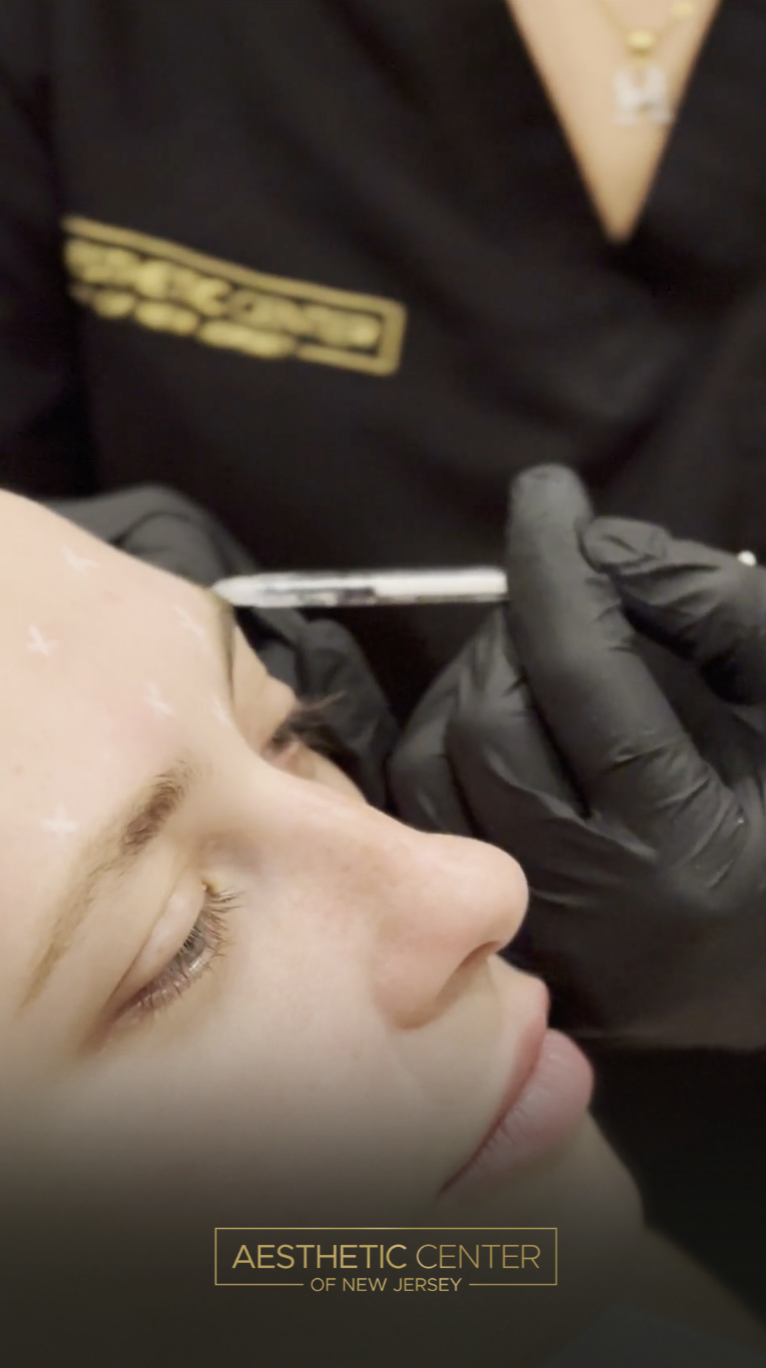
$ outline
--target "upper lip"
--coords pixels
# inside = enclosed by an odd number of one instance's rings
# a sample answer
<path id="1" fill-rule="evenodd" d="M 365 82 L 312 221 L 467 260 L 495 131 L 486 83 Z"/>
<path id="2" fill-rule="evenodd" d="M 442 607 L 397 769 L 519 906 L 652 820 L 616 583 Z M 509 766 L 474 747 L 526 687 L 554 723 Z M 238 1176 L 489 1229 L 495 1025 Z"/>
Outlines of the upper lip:
<path id="1" fill-rule="evenodd" d="M 443 1192 L 453 1187 L 474 1163 L 520 1096 L 536 1065 L 547 1029 L 550 997 L 547 989 L 541 980 L 535 979 L 540 991 L 541 1003 L 539 1009 L 529 1018 L 520 1037 L 516 1037 L 513 1050 L 514 1062 L 488 1124 L 470 1154 L 451 1175 L 442 1188 Z"/>

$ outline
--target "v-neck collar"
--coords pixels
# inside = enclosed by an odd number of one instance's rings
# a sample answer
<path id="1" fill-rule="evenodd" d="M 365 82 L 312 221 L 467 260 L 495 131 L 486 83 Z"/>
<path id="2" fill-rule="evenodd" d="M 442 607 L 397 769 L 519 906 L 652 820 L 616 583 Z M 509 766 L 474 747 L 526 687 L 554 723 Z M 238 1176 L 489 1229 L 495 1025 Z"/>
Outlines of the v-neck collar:
<path id="1" fill-rule="evenodd" d="M 630 234 L 622 239 L 613 239 L 606 233 L 580 166 L 570 145 L 566 129 L 551 99 L 517 20 L 506 0 L 496 0 L 508 23 L 531 76 L 539 89 L 541 97 L 563 145 L 569 165 L 595 229 L 605 249 L 613 253 L 628 252 L 645 230 L 656 206 L 663 196 L 663 189 L 669 177 L 673 177 L 675 164 L 681 162 L 690 127 L 694 122 L 697 108 L 704 95 L 711 66 L 732 13 L 733 0 L 723 0 L 712 19 L 688 80 L 683 98 L 645 200 Z"/>

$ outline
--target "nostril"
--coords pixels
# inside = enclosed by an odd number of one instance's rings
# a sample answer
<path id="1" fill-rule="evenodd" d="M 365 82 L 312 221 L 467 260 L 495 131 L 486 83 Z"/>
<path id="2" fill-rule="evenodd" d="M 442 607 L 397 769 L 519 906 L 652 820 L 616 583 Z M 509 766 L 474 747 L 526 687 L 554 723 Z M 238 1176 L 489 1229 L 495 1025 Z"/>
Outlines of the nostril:
<path id="1" fill-rule="evenodd" d="M 456 973 L 468 976 L 474 972 L 478 966 L 487 961 L 491 956 L 500 952 L 508 942 L 503 940 L 492 940 L 475 947 L 463 960 Z"/>
<path id="2" fill-rule="evenodd" d="M 432 1009 L 432 1015 L 436 1016 L 448 1010 L 453 1004 L 466 995 L 474 985 L 478 986 L 483 980 L 493 956 L 501 950 L 505 942 L 493 940 L 479 945 L 472 949 L 456 967 L 451 975 L 446 981 L 435 999 Z"/>
<path id="3" fill-rule="evenodd" d="M 500 942 L 491 941 L 476 947 L 461 961 L 445 979 L 438 991 L 423 994 L 419 1001 L 410 1003 L 398 1013 L 398 1024 L 401 1029 L 417 1030 L 442 1017 L 470 993 L 473 986 L 480 988 L 488 971 L 488 966 L 496 952 L 502 947 Z"/>

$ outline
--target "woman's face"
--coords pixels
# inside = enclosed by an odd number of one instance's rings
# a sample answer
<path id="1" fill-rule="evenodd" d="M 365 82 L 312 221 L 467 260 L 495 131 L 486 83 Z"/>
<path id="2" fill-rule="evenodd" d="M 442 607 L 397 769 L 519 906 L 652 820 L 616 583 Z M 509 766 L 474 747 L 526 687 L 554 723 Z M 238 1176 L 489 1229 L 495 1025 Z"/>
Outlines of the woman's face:
<path id="1" fill-rule="evenodd" d="M 489 1202 L 507 1205 L 533 1192 L 540 1172 L 568 1202 L 603 1168 L 612 1191 L 625 1192 L 622 1176 L 582 1116 L 591 1090 L 587 1066 L 571 1045 L 545 1032 L 546 990 L 496 956 L 518 929 L 527 901 L 524 877 L 512 858 L 480 842 L 416 833 L 368 806 L 345 777 L 297 743 L 277 747 L 272 738 L 295 704 L 291 692 L 268 674 L 207 592 L 112 550 L 39 506 L 4 493 L 0 498 L 3 783 L 0 789 L 0 1037 L 5 1078 L 36 1082 L 56 1098 L 62 1135 L 113 1134 L 131 1154 L 166 1152 L 176 1174 L 240 1166 L 284 1216 L 360 1197 L 411 1211 L 448 1212 L 458 1203 L 463 1225 Z M 511 1117 L 478 1163 L 470 1163 L 499 1115 Z"/>

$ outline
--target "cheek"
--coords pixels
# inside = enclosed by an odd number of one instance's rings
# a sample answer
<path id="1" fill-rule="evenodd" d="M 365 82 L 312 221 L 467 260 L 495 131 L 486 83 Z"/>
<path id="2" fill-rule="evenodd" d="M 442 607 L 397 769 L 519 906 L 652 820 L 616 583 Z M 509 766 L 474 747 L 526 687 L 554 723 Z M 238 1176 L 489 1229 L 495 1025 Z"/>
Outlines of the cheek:
<path id="1" fill-rule="evenodd" d="M 397 1191 L 428 1186 L 432 1169 L 442 1167 L 462 1120 L 455 1105 L 445 1108 L 436 1077 L 448 1071 L 454 1083 L 454 1071 L 446 1040 L 414 1039 L 394 1029 L 377 1008 L 372 989 L 372 943 L 357 932 L 353 908 L 344 908 L 348 923 L 339 935 L 337 914 L 324 920 L 318 907 L 314 925 L 298 923 L 279 946 L 254 930 L 250 944 L 237 944 L 235 961 L 217 1022 L 209 1021 L 204 1044 L 195 1055 L 195 1065 L 219 1095 L 221 1108 L 277 1183 L 279 1174 L 297 1184 L 302 1174 L 309 1188 L 319 1174 L 342 1191 L 350 1185 L 363 1188 L 374 1173 L 376 1184 Z M 205 1090 L 199 1074 L 197 1088 Z"/>
<path id="2" fill-rule="evenodd" d="M 368 972 L 369 942 L 351 926 L 342 937 L 317 906 L 307 917 L 291 916 L 282 924 L 271 918 L 268 909 L 253 908 L 222 963 L 217 999 L 196 1033 L 197 1045 L 188 1052 L 197 1081 L 203 1075 L 211 1087 L 222 1087 L 235 1109 L 242 1103 L 245 1117 L 259 1113 L 259 1135 L 295 1145 L 310 1127 L 316 1141 L 321 1133 L 338 1140 L 338 1128 L 358 1133 L 371 1109 L 390 1108 L 396 1101 L 397 1062 L 390 1031 L 374 1005 Z M 247 1079 L 247 1092 L 241 1093 L 242 1081 Z"/>
<path id="3" fill-rule="evenodd" d="M 426 1160 L 413 1142 L 424 1127 L 422 1101 L 414 1091 L 383 1024 L 371 1006 L 361 974 L 350 964 L 325 963 L 316 945 L 294 955 L 289 970 L 277 954 L 251 952 L 240 939 L 223 964 L 218 993 L 181 1026 L 161 1019 L 109 1062 L 97 1060 L 87 1087 L 81 1083 L 68 1111 L 77 1115 L 76 1129 L 91 1138 L 103 1126 L 116 1127 L 121 1144 L 156 1161 L 157 1147 L 168 1146 L 176 1163 L 198 1163 L 208 1176 L 244 1171 L 257 1191 L 260 1174 L 268 1175 L 262 1198 L 301 1191 L 313 1200 L 320 1185 L 342 1192 L 363 1188 L 373 1172 L 377 1183 L 400 1184 L 402 1168 L 423 1169 Z"/>

